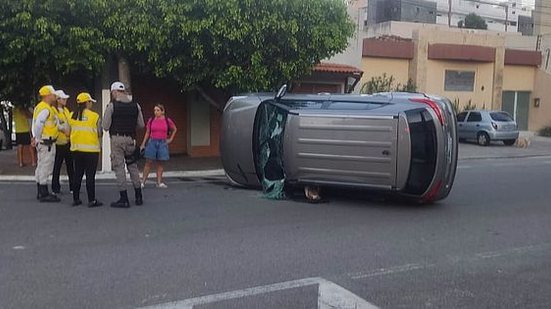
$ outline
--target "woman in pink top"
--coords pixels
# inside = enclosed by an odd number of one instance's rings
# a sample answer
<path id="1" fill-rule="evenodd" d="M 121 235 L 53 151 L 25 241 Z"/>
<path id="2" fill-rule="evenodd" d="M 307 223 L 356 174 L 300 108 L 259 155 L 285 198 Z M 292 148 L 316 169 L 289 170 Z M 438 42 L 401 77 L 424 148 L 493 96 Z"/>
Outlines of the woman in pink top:
<path id="1" fill-rule="evenodd" d="M 172 142 L 177 131 L 177 129 L 173 121 L 169 118 L 165 116 L 165 108 L 161 103 L 154 106 L 154 113 L 155 117 L 149 119 L 146 125 L 146 132 L 140 149 L 145 149 L 145 155 L 146 161 L 143 173 L 142 188 L 145 187 L 145 184 L 150 172 L 152 163 L 155 161 L 157 166 L 157 188 L 166 188 L 167 186 L 162 181 L 163 167 L 162 162 L 169 160 L 169 152 L 168 145 Z"/>

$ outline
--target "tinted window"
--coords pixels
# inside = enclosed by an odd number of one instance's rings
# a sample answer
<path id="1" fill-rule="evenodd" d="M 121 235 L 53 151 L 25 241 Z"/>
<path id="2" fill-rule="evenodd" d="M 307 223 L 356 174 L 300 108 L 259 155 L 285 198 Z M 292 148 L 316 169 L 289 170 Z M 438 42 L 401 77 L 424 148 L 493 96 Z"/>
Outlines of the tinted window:
<path id="1" fill-rule="evenodd" d="M 482 121 L 482 117 L 480 113 L 478 112 L 471 112 L 469 115 L 468 120 L 466 121 L 471 122 L 478 122 Z"/>
<path id="2" fill-rule="evenodd" d="M 500 122 L 512 122 L 513 120 L 511 116 L 508 113 L 504 112 L 492 112 L 494 113 L 490 113 L 492 120 Z"/>
<path id="3" fill-rule="evenodd" d="M 406 192 L 414 194 L 422 194 L 427 190 L 434 176 L 436 166 L 437 154 L 436 129 L 431 114 L 426 110 L 415 110 L 406 112 L 407 117 L 410 130 L 411 146 L 411 153 L 410 170 L 406 186 Z"/>
<path id="4" fill-rule="evenodd" d="M 463 112 L 457 115 L 457 121 L 459 122 L 463 122 L 465 119 L 467 115 L 467 112 Z"/>

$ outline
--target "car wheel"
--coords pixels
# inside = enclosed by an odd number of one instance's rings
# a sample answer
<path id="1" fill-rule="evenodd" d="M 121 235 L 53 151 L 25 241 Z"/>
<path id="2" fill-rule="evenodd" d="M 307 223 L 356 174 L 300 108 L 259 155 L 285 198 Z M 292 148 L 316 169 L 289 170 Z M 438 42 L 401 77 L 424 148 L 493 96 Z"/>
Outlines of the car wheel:
<path id="1" fill-rule="evenodd" d="M 508 146 L 509 146 L 513 145 L 516 141 L 515 139 L 512 139 L 508 140 L 504 140 L 503 143 Z"/>
<path id="2" fill-rule="evenodd" d="M 479 132 L 477 136 L 477 141 L 480 146 L 488 146 L 490 143 L 490 138 L 488 134 L 484 132 Z"/>

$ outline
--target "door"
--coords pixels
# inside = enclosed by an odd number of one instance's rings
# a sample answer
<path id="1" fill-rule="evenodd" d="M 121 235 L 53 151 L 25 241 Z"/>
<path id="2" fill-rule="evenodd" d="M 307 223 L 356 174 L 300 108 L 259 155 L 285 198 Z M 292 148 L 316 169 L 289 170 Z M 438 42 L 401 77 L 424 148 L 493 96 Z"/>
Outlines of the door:
<path id="1" fill-rule="evenodd" d="M 470 112 L 464 125 L 466 133 L 466 138 L 471 139 L 476 139 L 478 133 L 480 129 L 480 122 L 482 121 L 482 117 L 480 113 L 481 112 Z"/>
<path id="2" fill-rule="evenodd" d="M 528 130 L 529 108 L 530 92 L 526 92 L 504 91 L 503 93 L 502 106 L 502 110 L 507 112 L 512 115 L 518 126 L 519 130 Z"/>
<path id="3" fill-rule="evenodd" d="M 468 113 L 469 112 L 462 112 L 457 115 L 457 122 L 458 126 L 457 130 L 458 134 L 458 138 L 462 139 L 466 139 L 468 134 L 467 134 L 465 125 L 465 121 L 467 117 Z"/>

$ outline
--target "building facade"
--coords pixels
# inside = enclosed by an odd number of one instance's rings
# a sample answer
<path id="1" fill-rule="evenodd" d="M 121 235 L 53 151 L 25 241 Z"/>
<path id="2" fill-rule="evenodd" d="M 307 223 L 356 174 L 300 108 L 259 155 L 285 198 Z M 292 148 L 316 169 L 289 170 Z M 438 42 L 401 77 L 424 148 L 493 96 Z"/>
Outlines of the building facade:
<path id="1" fill-rule="evenodd" d="M 364 74 L 360 85 L 384 73 L 395 78 L 396 82 L 404 84 L 411 78 L 419 91 L 444 96 L 457 104 L 460 109 L 470 106 L 483 109 L 506 110 L 514 116 L 521 130 L 537 131 L 551 120 L 551 100 L 543 97 L 542 93 L 548 90 L 543 85 L 542 78 L 547 78 L 547 74 L 542 75 L 538 67 L 543 59 L 540 51 L 508 48 L 506 36 L 488 32 L 469 30 L 444 30 L 437 27 L 420 27 L 411 31 L 411 37 L 403 38 L 396 36 L 371 37 L 364 40 L 363 48 L 362 67 Z M 538 99 L 538 104 L 533 103 Z"/>

